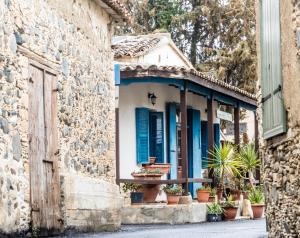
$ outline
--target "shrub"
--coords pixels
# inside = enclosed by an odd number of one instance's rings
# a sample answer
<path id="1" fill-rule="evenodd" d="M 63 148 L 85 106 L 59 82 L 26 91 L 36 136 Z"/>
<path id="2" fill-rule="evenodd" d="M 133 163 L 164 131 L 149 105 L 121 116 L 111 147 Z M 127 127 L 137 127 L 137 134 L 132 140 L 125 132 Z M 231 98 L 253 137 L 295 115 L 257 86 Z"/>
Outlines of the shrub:
<path id="1" fill-rule="evenodd" d="M 223 210 L 220 204 L 216 203 L 211 203 L 213 204 L 207 205 L 207 213 L 212 215 L 217 214 L 215 215 L 219 215 L 223 213 Z"/>
<path id="2" fill-rule="evenodd" d="M 249 195 L 249 199 L 252 205 L 253 204 L 263 204 L 264 202 L 264 195 L 262 191 L 263 190 L 259 188 L 255 188 L 251 190 Z"/>
<path id="3" fill-rule="evenodd" d="M 143 187 L 143 185 L 139 184 L 128 183 L 124 183 L 122 186 L 122 189 L 124 193 L 127 193 L 128 191 L 135 192 L 140 191 Z"/>
<path id="4" fill-rule="evenodd" d="M 181 186 L 175 185 L 168 185 L 164 187 L 163 190 L 166 194 L 175 195 L 182 195 L 182 194 L 184 191 Z"/>
<path id="5" fill-rule="evenodd" d="M 195 191 L 209 191 L 212 189 L 208 186 L 203 186 L 199 188 Z"/>

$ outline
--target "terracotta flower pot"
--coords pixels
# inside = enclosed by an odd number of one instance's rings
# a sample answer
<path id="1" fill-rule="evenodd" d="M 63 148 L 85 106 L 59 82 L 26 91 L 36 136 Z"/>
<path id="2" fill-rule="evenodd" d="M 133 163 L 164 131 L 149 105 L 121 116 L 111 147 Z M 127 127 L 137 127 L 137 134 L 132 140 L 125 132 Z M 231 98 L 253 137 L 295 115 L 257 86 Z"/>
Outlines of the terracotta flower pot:
<path id="1" fill-rule="evenodd" d="M 225 220 L 234 220 L 237 214 L 238 207 L 227 207 L 223 208 L 224 210 L 224 216 Z"/>
<path id="2" fill-rule="evenodd" d="M 264 204 L 253 204 L 251 205 L 253 213 L 253 217 L 254 219 L 258 219 L 262 217 L 264 209 Z"/>
<path id="3" fill-rule="evenodd" d="M 199 203 L 204 203 L 208 202 L 209 198 L 209 196 L 210 192 L 207 190 L 197 190 L 197 199 Z"/>
<path id="4" fill-rule="evenodd" d="M 180 195 L 168 194 L 167 195 L 167 204 L 170 205 L 178 204 L 179 203 Z"/>
<path id="5" fill-rule="evenodd" d="M 147 203 L 154 203 L 158 194 L 160 190 L 160 185 L 146 184 L 148 185 L 143 185 L 143 189 L 142 190 L 144 194 L 144 202 Z"/>
<path id="6" fill-rule="evenodd" d="M 215 196 L 209 196 L 209 198 L 208 202 L 215 202 Z"/>
<path id="7" fill-rule="evenodd" d="M 241 191 L 237 189 L 232 191 L 233 200 L 235 201 L 239 201 L 240 200 L 241 192 Z"/>
<path id="8" fill-rule="evenodd" d="M 135 179 L 151 180 L 160 180 L 163 174 L 145 174 L 133 173 L 131 174 L 134 178 Z"/>

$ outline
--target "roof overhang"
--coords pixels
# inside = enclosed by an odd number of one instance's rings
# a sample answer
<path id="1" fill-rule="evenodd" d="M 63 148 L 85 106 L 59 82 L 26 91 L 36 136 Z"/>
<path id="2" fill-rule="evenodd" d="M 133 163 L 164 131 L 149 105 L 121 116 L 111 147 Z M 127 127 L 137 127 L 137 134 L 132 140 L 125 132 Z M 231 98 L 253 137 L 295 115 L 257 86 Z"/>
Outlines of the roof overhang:
<path id="1" fill-rule="evenodd" d="M 132 21 L 131 15 L 125 4 L 120 0 L 96 0 L 97 3 L 113 18 L 115 22 L 126 22 L 131 23 Z"/>
<path id="2" fill-rule="evenodd" d="M 226 98 L 230 98 L 237 103 L 231 105 L 235 106 L 239 105 L 239 106 L 255 110 L 257 106 L 257 101 L 255 95 L 248 93 L 250 92 L 245 91 L 221 81 L 215 79 L 193 69 L 180 68 L 176 67 L 166 67 L 164 66 L 158 67 L 154 65 L 145 67 L 140 65 L 121 65 L 121 80 L 126 83 L 126 80 L 130 80 L 135 79 L 135 82 L 143 82 L 143 78 L 147 78 L 149 83 L 149 78 L 153 78 L 153 82 L 155 78 L 166 79 L 179 80 L 183 82 L 186 86 L 186 82 L 194 84 L 199 87 L 200 86 L 204 91 L 199 90 L 200 94 L 209 97 L 214 97 L 214 99 L 222 101 L 226 104 L 231 104 L 230 102 L 226 103 Z M 213 96 L 215 92 L 216 97 Z"/>

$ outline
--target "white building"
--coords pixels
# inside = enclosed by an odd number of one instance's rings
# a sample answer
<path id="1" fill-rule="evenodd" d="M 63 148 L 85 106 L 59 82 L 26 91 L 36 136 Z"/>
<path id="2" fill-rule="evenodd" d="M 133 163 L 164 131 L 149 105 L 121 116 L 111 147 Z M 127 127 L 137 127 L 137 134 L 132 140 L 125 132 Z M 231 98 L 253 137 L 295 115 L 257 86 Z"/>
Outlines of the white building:
<path id="1" fill-rule="evenodd" d="M 216 110 L 221 103 L 234 106 L 238 111 L 240 106 L 253 110 L 257 107 L 253 95 L 197 72 L 189 61 L 175 45 L 168 34 L 156 34 L 140 36 L 122 36 L 114 38 L 113 43 L 116 64 L 120 65 L 121 72 L 120 79 L 116 83 L 119 87 L 118 103 L 119 117 L 119 128 L 117 132 L 117 138 L 119 138 L 119 144 L 117 160 L 119 167 L 118 175 L 119 183 L 132 178 L 131 173 L 139 169 L 140 165 L 149 162 L 149 156 L 157 157 L 157 163 L 171 163 L 171 169 L 168 179 L 172 179 L 174 183 L 183 183 L 193 194 L 200 183 L 204 171 L 207 167 L 208 148 L 212 148 L 220 143 L 220 131 L 219 120 L 216 116 Z M 190 182 L 199 182 L 188 185 L 187 177 Z"/>

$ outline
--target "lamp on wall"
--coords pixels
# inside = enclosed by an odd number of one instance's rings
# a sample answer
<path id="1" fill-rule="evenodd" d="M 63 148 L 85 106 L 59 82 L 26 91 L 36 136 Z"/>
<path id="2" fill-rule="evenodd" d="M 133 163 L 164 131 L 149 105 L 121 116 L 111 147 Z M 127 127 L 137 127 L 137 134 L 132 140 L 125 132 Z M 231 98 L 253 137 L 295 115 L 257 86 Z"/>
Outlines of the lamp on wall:
<path id="1" fill-rule="evenodd" d="M 156 100 L 157 98 L 155 94 L 153 93 L 148 93 L 148 98 L 150 102 L 153 106 L 156 104 Z"/>

